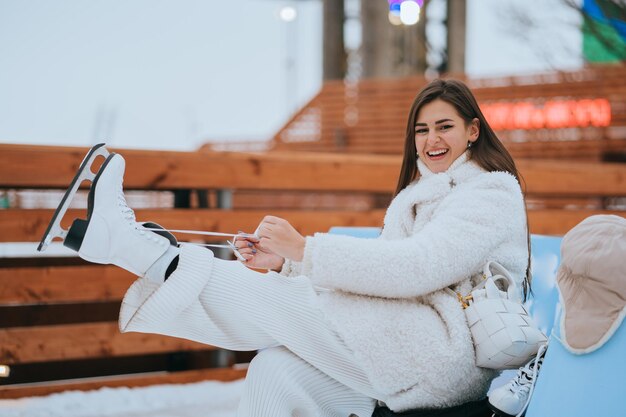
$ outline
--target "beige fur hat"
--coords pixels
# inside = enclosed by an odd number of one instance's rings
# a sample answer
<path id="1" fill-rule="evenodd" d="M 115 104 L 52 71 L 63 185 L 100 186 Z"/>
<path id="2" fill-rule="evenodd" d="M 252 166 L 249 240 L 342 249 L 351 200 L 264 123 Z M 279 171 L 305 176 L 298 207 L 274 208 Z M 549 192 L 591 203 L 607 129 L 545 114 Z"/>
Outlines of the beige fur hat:
<path id="1" fill-rule="evenodd" d="M 561 296 L 562 311 L 560 324 L 561 338 L 566 348 L 577 354 L 589 353 L 601 347 L 613 334 L 618 329 L 626 314 L 626 219 L 613 215 L 595 215 L 587 218 L 572 229 L 564 236 L 561 247 L 561 264 L 556 277 Z"/>

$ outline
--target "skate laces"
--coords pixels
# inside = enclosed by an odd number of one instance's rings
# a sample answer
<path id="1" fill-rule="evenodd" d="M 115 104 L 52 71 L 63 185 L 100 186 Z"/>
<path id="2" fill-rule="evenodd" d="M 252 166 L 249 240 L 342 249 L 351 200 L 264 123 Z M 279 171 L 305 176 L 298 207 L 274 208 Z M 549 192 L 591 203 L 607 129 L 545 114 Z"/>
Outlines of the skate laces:
<path id="1" fill-rule="evenodd" d="M 127 202 L 123 193 L 123 187 L 121 183 L 117 194 L 118 204 L 121 210 L 121 212 L 124 216 L 124 218 L 128 220 L 130 224 L 136 223 L 136 219 L 134 211 L 128 206 Z"/>
<path id="2" fill-rule="evenodd" d="M 528 393 L 533 382 L 535 374 L 534 359 L 533 362 L 524 366 L 524 367 L 519 369 L 517 374 L 515 378 L 509 383 L 509 390 L 514 393 Z"/>
<path id="3" fill-rule="evenodd" d="M 241 254 L 235 245 L 235 243 L 238 238 L 253 237 L 258 239 L 258 229 L 252 234 L 240 232 L 236 234 L 232 233 L 215 232 L 207 231 L 187 230 L 177 229 L 160 229 L 143 227 L 143 230 L 152 231 L 165 231 L 171 233 L 179 233 L 192 234 L 206 236 L 231 237 L 234 239 L 230 240 L 226 240 L 227 244 L 226 245 L 222 244 L 202 243 L 179 241 L 179 243 L 186 243 L 200 246 L 230 249 L 234 252 L 235 256 L 241 261 L 245 261 L 245 258 Z"/>
<path id="4" fill-rule="evenodd" d="M 530 402 L 542 363 L 548 346 L 544 344 L 539 347 L 537 356 L 530 361 L 523 367 L 519 369 L 514 379 L 510 381 L 508 389 L 512 393 L 518 397 L 525 396 L 525 403 L 520 412 L 516 417 L 520 416 L 524 413 Z"/>

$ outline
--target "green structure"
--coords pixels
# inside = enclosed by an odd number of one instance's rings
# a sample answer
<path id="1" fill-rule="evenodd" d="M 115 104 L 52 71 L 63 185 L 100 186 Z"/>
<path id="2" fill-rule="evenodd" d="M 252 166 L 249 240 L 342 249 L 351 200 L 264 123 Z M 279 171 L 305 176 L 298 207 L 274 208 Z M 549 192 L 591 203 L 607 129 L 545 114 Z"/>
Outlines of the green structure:
<path id="1" fill-rule="evenodd" d="M 600 63 L 617 62 L 626 61 L 626 21 L 623 20 L 626 9 L 624 5 L 618 1 L 602 0 L 585 0 L 582 9 L 584 21 L 583 24 L 583 54 L 586 62 Z"/>

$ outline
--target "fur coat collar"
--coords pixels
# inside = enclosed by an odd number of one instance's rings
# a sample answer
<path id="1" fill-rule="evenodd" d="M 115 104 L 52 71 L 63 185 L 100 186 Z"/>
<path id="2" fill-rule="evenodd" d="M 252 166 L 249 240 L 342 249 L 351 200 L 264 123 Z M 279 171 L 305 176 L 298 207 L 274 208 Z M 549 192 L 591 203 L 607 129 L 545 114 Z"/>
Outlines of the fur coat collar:
<path id="1" fill-rule="evenodd" d="M 441 173 L 433 173 L 422 160 L 418 158 L 418 169 L 421 176 L 406 187 L 393 199 L 385 215 L 384 226 L 381 237 L 389 239 L 396 239 L 400 237 L 407 237 L 414 233 L 416 225 L 416 213 L 426 206 L 441 200 L 448 195 L 452 188 L 470 181 L 486 171 L 473 161 L 469 159 L 469 152 L 466 151 L 454 161 L 446 171 Z"/>

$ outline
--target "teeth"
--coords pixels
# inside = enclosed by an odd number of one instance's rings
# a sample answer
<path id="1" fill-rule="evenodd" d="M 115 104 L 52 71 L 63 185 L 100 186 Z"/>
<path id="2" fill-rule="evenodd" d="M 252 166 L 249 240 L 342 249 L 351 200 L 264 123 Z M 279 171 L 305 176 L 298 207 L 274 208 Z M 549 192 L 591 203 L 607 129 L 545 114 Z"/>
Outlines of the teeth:
<path id="1" fill-rule="evenodd" d="M 428 155 L 431 156 L 436 156 L 444 153 L 448 151 L 444 149 L 442 150 L 428 152 Z"/>

